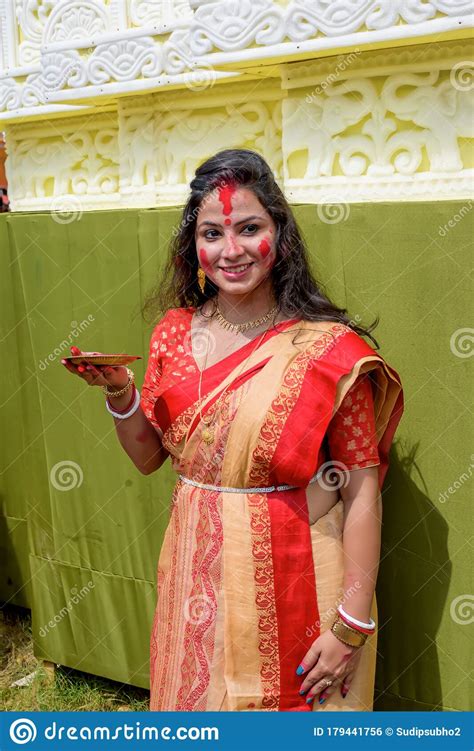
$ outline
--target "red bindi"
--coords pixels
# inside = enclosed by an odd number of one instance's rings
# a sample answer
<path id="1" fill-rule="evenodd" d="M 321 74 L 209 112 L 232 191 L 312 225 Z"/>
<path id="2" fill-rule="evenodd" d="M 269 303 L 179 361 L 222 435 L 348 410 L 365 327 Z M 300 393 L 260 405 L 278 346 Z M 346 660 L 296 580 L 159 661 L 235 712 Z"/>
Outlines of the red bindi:
<path id="1" fill-rule="evenodd" d="M 231 220 L 230 218 L 226 218 L 225 221 L 225 225 L 231 225 Z"/>
<path id="2" fill-rule="evenodd" d="M 269 239 L 264 238 L 260 243 L 258 247 L 258 249 L 262 257 L 262 259 L 265 259 L 268 255 L 271 249 L 271 246 L 268 240 Z"/>

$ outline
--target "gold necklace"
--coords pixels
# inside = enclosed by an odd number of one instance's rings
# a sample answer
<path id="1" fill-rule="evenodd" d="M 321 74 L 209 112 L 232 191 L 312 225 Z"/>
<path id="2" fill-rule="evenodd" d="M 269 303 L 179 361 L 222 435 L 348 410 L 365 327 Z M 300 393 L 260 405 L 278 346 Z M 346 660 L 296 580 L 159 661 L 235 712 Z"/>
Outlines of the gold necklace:
<path id="1" fill-rule="evenodd" d="M 262 317 L 246 322 L 236 324 L 229 321 L 222 315 L 217 300 L 216 302 L 216 307 L 214 315 L 219 324 L 224 328 L 238 333 L 243 332 L 256 327 L 269 320 L 278 308 L 277 304 Z"/>
<path id="2" fill-rule="evenodd" d="M 202 400 L 201 391 L 202 377 L 207 361 L 209 346 L 206 347 L 206 356 L 203 370 L 200 371 L 198 394 L 199 402 L 199 411 L 200 419 L 204 426 L 201 431 L 201 435 L 202 439 L 206 444 L 211 445 L 215 439 L 215 427 L 211 425 L 217 414 L 217 408 L 227 391 L 231 383 L 228 384 L 213 406 L 214 410 L 213 416 L 206 422 L 202 414 L 201 407 Z M 256 350 L 262 341 L 269 329 L 266 329 L 261 336 L 255 347 L 244 361 L 243 367 Z M 241 369 L 238 374 L 243 371 Z"/>

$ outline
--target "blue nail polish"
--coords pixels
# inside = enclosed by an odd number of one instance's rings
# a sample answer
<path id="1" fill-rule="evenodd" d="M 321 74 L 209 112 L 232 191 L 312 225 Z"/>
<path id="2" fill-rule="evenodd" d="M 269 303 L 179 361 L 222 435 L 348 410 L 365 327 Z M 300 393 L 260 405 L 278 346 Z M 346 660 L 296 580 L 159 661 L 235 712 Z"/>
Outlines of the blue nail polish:
<path id="1" fill-rule="evenodd" d="M 325 697 L 321 697 L 319 700 L 320 705 L 321 704 L 325 702 L 324 701 L 327 699 Z"/>
<path id="2" fill-rule="evenodd" d="M 304 671 L 304 669 L 302 665 L 299 665 L 296 671 L 297 676 L 298 675 L 302 675 Z"/>
<path id="3" fill-rule="evenodd" d="M 310 696 L 312 697 L 309 697 L 306 701 L 307 704 L 309 704 L 314 700 L 314 696 Z"/>
<path id="4" fill-rule="evenodd" d="M 299 693 L 300 695 L 304 695 L 306 692 L 306 690 L 300 690 Z"/>

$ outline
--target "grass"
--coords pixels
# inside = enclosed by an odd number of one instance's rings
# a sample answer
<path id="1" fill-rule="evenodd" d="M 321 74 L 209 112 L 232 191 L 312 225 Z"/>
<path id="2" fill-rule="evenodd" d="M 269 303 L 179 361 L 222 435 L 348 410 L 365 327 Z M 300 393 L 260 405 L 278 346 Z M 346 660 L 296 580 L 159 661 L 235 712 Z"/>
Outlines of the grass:
<path id="1" fill-rule="evenodd" d="M 0 610 L 0 708 L 4 711 L 149 711 L 149 691 L 71 669 L 61 666 L 55 670 L 54 677 L 44 668 L 43 663 L 34 657 L 30 612 L 21 608 L 7 606 Z M 10 685 L 15 681 L 37 671 L 30 685 L 18 687 Z"/>

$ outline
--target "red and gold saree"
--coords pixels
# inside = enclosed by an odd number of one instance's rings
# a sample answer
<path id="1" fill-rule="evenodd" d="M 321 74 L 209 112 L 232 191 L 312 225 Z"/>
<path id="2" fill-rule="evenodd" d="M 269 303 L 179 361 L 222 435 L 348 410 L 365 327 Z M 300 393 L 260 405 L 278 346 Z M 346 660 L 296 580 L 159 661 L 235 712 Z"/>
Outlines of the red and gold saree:
<path id="1" fill-rule="evenodd" d="M 389 449 L 403 410 L 403 394 L 398 374 L 359 336 L 344 324 L 329 322 L 317 323 L 293 319 L 276 324 L 253 354 L 254 340 L 203 371 L 201 414 L 210 416 L 221 391 L 230 386 L 219 404 L 215 442 L 209 446 L 202 439 L 197 407 L 199 371 L 191 349 L 191 323 L 194 307 L 169 310 L 152 333 L 148 366 L 142 390 L 142 409 L 160 434 L 179 478 L 173 492 L 170 518 L 159 558 L 157 573 L 158 599 L 150 640 L 151 710 L 223 711 L 312 711 L 372 709 L 376 653 L 376 633 L 366 641 L 350 692 L 344 700 L 337 689 L 323 705 L 310 706 L 298 692 L 302 681 L 295 673 L 301 659 L 320 633 L 331 626 L 343 584 L 343 502 L 341 497 L 325 515 L 310 524 L 306 487 L 324 463 L 337 460 L 350 470 L 378 464 L 380 488 L 388 467 Z M 244 490 L 289 484 L 293 489 L 253 492 Z M 377 621 L 375 596 L 371 616 Z"/>

